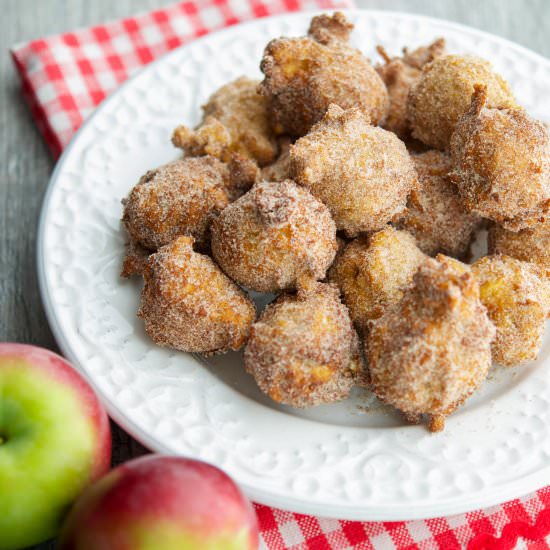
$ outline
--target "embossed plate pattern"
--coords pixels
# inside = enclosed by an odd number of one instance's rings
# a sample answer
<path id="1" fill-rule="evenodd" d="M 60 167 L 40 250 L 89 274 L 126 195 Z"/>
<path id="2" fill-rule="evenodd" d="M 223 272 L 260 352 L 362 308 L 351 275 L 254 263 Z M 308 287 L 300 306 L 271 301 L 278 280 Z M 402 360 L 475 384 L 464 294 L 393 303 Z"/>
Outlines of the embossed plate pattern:
<path id="1" fill-rule="evenodd" d="M 270 402 L 243 371 L 239 353 L 206 360 L 156 347 L 148 340 L 136 315 L 140 284 L 118 278 L 125 239 L 119 223 L 122 199 L 144 171 L 178 156 L 170 144 L 171 129 L 178 123 L 195 124 L 200 116 L 200 106 L 215 88 L 242 74 L 260 77 L 258 65 L 264 45 L 272 36 L 304 34 L 310 15 L 299 14 L 260 20 L 213 34 L 171 53 L 144 69 L 103 103 L 76 136 L 55 169 L 44 203 L 39 232 L 38 265 L 42 296 L 53 331 L 62 350 L 87 375 L 101 395 L 113 419 L 153 450 L 194 456 L 215 463 L 235 478 L 255 501 L 299 512 L 350 519 L 399 520 L 458 513 L 517 497 L 550 482 L 550 345 L 548 333 L 539 360 L 520 369 L 495 370 L 481 391 L 449 419 L 446 431 L 432 436 L 422 427 L 404 425 L 399 416 L 358 391 L 346 402 L 300 412 Z M 444 21 L 389 12 L 349 11 L 356 26 L 352 41 L 374 60 L 374 45 L 381 44 L 394 54 L 404 45 L 414 47 L 444 35 L 451 51 L 476 53 L 492 60 L 497 69 L 509 80 L 519 100 L 536 116 L 550 122 L 550 62 L 525 49 L 493 36 Z"/>

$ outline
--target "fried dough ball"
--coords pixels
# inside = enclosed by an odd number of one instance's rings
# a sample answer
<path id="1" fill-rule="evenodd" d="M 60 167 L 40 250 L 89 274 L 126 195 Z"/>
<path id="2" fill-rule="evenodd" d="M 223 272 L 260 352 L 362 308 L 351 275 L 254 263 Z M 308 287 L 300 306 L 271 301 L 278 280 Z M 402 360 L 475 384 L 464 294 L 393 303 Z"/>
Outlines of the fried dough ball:
<path id="1" fill-rule="evenodd" d="M 448 147 L 450 138 L 458 119 L 468 110 L 475 84 L 485 84 L 488 89 L 488 107 L 495 108 L 515 107 L 515 100 L 508 84 L 501 76 L 494 71 L 490 62 L 472 55 L 442 55 L 425 66 L 418 81 L 410 92 L 407 110 L 413 136 L 433 148 L 444 150 Z"/>
<path id="2" fill-rule="evenodd" d="M 337 401 L 346 398 L 355 381 L 361 381 L 365 374 L 359 340 L 350 320 L 346 307 L 340 302 L 338 290 L 335 286 L 323 283 L 313 283 L 293 294 L 283 294 L 265 309 L 260 318 L 252 327 L 250 337 L 244 353 L 245 368 L 255 379 L 260 389 L 276 402 L 300 408 Z"/>
<path id="3" fill-rule="evenodd" d="M 488 237 L 489 254 L 505 254 L 516 259 L 535 263 L 550 271 L 550 218 L 545 221 L 546 222 L 535 225 L 531 228 L 522 230 L 518 232 L 509 231 L 495 224 L 490 227 Z"/>
<path id="4" fill-rule="evenodd" d="M 336 228 L 327 208 L 306 190 L 289 180 L 282 182 L 262 182 L 254 186 L 249 192 L 227 207 L 212 225 L 212 250 L 214 257 L 226 274 L 243 286 L 259 292 L 272 292 L 284 289 L 293 289 L 301 277 L 310 275 L 318 280 L 323 278 L 336 253 Z"/>
<path id="5" fill-rule="evenodd" d="M 353 26 L 338 12 L 331 16 L 324 15 L 313 17 L 307 37 L 274 39 L 267 45 L 260 67 L 266 77 L 259 87 L 259 92 L 268 99 L 273 128 L 276 133 L 299 137 L 305 135 L 314 123 L 320 121 L 331 102 L 347 109 L 356 106 L 368 113 L 374 125 L 385 120 L 389 106 L 388 92 L 382 80 L 365 56 L 346 42 Z"/>
<path id="6" fill-rule="evenodd" d="M 396 224 L 400 229 L 408 230 L 416 239 L 419 248 L 428 255 L 434 255 L 439 252 L 458 258 L 465 258 L 476 230 L 479 226 L 481 221 L 478 216 L 468 213 L 465 209 L 455 186 L 448 177 L 451 167 L 450 157 L 445 153 L 435 150 L 412 156 L 417 172 L 419 185 L 411 191 L 407 204 L 407 208 Z"/>
<path id="7" fill-rule="evenodd" d="M 261 166 L 268 164 L 274 160 L 278 150 L 276 140 L 272 132 L 267 111 L 267 100 L 257 92 L 259 81 L 253 80 L 246 77 L 240 77 L 217 90 L 203 107 L 204 118 L 198 128 L 199 136 L 184 126 L 177 127 L 174 133 L 174 140 L 179 147 L 193 149 L 193 144 L 197 145 L 200 141 L 201 132 L 211 136 L 210 147 L 219 146 L 218 154 L 214 156 L 219 156 L 224 148 L 255 161 Z"/>
<path id="8" fill-rule="evenodd" d="M 280 138 L 279 143 L 280 152 L 275 162 L 263 168 L 261 174 L 262 178 L 266 181 L 283 181 L 290 178 L 290 148 L 292 143 L 289 138 Z"/>
<path id="9" fill-rule="evenodd" d="M 339 230 L 343 230 L 349 238 L 361 232 L 377 230 L 383 227 L 397 214 L 404 210 L 407 196 L 416 183 L 416 175 L 413 163 L 405 146 L 393 133 L 369 124 L 368 116 L 356 108 L 345 111 L 336 105 L 331 105 L 322 120 L 315 125 L 307 135 L 299 139 L 291 148 L 290 156 L 291 172 L 296 182 L 305 186 L 329 208 Z"/>
<path id="10" fill-rule="evenodd" d="M 210 222 L 230 203 L 230 193 L 228 188 L 230 180 L 230 172 L 227 166 L 213 157 L 201 157 L 176 160 L 146 173 L 133 188 L 127 198 L 123 201 L 124 209 L 122 221 L 131 239 L 146 249 L 153 251 L 168 243 L 181 234 L 191 236 L 196 240 L 198 247 L 203 247 L 208 243 Z"/>
<path id="11" fill-rule="evenodd" d="M 218 267 L 209 257 L 193 251 L 193 239 L 189 237 L 179 237 L 150 257 L 144 270 L 144 284 L 138 316 L 143 319 L 146 332 L 156 344 L 188 352 L 220 353 L 241 348 L 247 340 L 250 328 L 255 319 L 255 309 L 252 302 Z"/>
<path id="12" fill-rule="evenodd" d="M 483 257 L 472 265 L 472 270 L 479 282 L 481 300 L 487 309 L 490 318 L 497 330 L 492 347 L 493 360 L 497 363 L 508 366 L 519 364 L 536 359 L 540 347 L 546 319 L 550 312 L 550 282 L 547 278 L 549 272 L 534 264 L 503 255 Z"/>
<path id="13" fill-rule="evenodd" d="M 404 289 L 411 284 L 414 273 L 427 257 L 416 245 L 414 237 L 407 233 L 388 227 L 369 236 L 361 236 L 349 243 L 335 261 L 329 272 L 329 280 L 340 288 L 343 300 L 350 312 L 350 316 L 360 334 L 364 334 L 367 329 L 369 321 L 380 317 L 388 306 L 396 303 L 402 298 Z"/>
<path id="14" fill-rule="evenodd" d="M 486 377 L 491 364 L 491 343 L 496 332 L 479 297 L 479 286 L 467 267 L 439 255 L 439 261 L 429 258 L 420 266 L 413 279 L 413 286 L 408 289 L 399 303 L 387 309 L 383 316 L 372 322 L 366 342 L 366 350 L 373 392 L 383 401 L 402 411 L 410 420 L 419 421 L 421 415 L 428 415 L 430 431 L 438 431 L 444 428 L 445 417 L 451 413 L 476 390 Z"/>
<path id="15" fill-rule="evenodd" d="M 487 107 L 487 88 L 476 85 L 470 110 L 459 120 L 451 140 L 451 155 L 454 169 L 451 176 L 458 189 L 466 208 L 470 211 L 495 221 L 507 229 L 517 231 L 544 221 L 550 214 L 550 137 L 545 125 L 530 117 L 523 109 L 495 109 Z"/>
<path id="16" fill-rule="evenodd" d="M 395 57 L 391 58 L 383 47 L 378 46 L 377 50 L 384 60 L 386 64 L 375 66 L 376 70 L 386 85 L 389 94 L 390 104 L 388 116 L 384 124 L 384 128 L 397 134 L 403 140 L 410 138 L 410 126 L 407 116 L 407 107 L 409 91 L 420 78 L 422 67 L 445 53 L 445 39 L 439 38 L 428 46 L 419 48 L 411 52 L 404 48 L 402 57 Z"/>

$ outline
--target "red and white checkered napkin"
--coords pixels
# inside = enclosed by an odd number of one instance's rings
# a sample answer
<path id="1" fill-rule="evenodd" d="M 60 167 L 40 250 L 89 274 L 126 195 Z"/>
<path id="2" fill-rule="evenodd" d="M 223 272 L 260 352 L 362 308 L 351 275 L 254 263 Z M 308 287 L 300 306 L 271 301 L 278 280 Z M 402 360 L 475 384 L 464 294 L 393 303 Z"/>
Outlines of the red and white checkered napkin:
<path id="1" fill-rule="evenodd" d="M 352 6 L 352 0 L 188 0 L 159 10 L 99 26 L 33 41 L 13 47 L 11 54 L 22 80 L 23 92 L 41 132 L 55 156 L 59 155 L 83 121 L 106 96 L 138 69 L 169 50 L 211 31 L 246 20 L 288 11 L 343 8 Z M 377 549 L 422 550 L 487 549 L 510 550 L 514 548 L 550 549 L 550 486 L 526 497 L 485 510 L 446 518 L 404 522 L 353 522 L 319 518 L 292 513 L 260 505 L 256 505 L 263 541 L 269 549 Z"/>

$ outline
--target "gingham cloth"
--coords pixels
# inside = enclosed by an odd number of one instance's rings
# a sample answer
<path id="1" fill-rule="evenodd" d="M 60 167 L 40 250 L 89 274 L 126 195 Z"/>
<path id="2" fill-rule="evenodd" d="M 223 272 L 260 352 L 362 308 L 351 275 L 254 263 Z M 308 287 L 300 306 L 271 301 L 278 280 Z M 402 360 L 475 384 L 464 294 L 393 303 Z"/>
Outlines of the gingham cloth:
<path id="1" fill-rule="evenodd" d="M 198 0 L 182 2 L 159 10 L 99 26 L 37 40 L 13 47 L 11 53 L 22 81 L 23 92 L 38 126 L 54 155 L 58 156 L 83 121 L 106 96 L 138 69 L 164 53 L 208 32 L 249 19 L 290 11 L 351 7 L 351 0 Z M 550 548 L 550 486 L 520 499 L 484 510 L 445 518 L 402 522 L 354 522 L 312 517 L 256 505 L 263 544 L 270 549 L 316 550 L 327 549 L 425 550 L 486 549 L 510 550 L 514 548 L 537 550 Z"/>

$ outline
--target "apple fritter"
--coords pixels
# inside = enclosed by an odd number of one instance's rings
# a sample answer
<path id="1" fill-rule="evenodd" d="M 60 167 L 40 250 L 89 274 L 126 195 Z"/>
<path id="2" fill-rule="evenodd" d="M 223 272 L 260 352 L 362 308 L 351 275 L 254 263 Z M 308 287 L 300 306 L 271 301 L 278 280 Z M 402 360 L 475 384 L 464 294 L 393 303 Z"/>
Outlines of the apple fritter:
<path id="1" fill-rule="evenodd" d="M 270 292 L 295 288 L 300 278 L 310 276 L 316 279 L 322 279 L 333 260 L 337 249 L 335 225 L 327 208 L 304 188 L 289 180 L 282 182 L 262 182 L 256 185 L 246 194 L 226 208 L 212 225 L 212 250 L 214 257 L 226 274 L 243 286 L 259 292 Z"/>
<path id="2" fill-rule="evenodd" d="M 410 91 L 407 110 L 413 136 L 433 148 L 443 150 L 448 148 L 451 135 L 458 120 L 468 109 L 475 84 L 485 84 L 488 90 L 488 107 L 510 108 L 516 105 L 515 100 L 508 84 L 501 76 L 494 71 L 490 61 L 471 55 L 449 55 L 441 55 L 423 67 L 420 78 Z"/>
<path id="3" fill-rule="evenodd" d="M 312 283 L 299 289 L 297 294 L 281 294 L 262 314 L 259 320 L 252 326 L 251 333 L 244 355 L 246 370 L 253 376 L 261 390 L 277 402 L 296 407 L 307 407 L 336 401 L 347 397 L 354 383 L 364 384 L 365 369 L 358 337 L 353 327 L 346 307 L 342 304 L 336 286 L 324 283 Z"/>
<path id="4" fill-rule="evenodd" d="M 478 283 L 467 266 L 455 260 L 448 261 L 441 254 L 437 259 L 427 258 L 413 278 L 413 284 L 405 293 L 401 301 L 387 309 L 383 316 L 372 321 L 365 345 L 373 392 L 383 401 L 399 409 L 412 421 L 419 421 L 422 415 L 428 415 L 430 431 L 438 431 L 444 428 L 445 418 L 476 390 L 485 379 L 491 365 L 491 343 L 496 332 L 480 300 Z"/>
<path id="5" fill-rule="evenodd" d="M 348 36 L 353 27 L 340 12 L 331 16 L 323 15 L 312 18 L 308 36 L 296 38 L 278 38 L 268 43 L 260 67 L 265 77 L 258 90 L 268 100 L 270 117 L 275 133 L 299 137 L 305 135 L 313 125 L 323 117 L 330 104 L 336 104 L 343 108 L 357 107 L 368 113 L 373 124 L 383 123 L 387 115 L 389 106 L 388 92 L 384 83 L 367 58 L 359 51 L 348 44 Z"/>
<path id="6" fill-rule="evenodd" d="M 542 223 L 550 215 L 550 135 L 545 125 L 529 116 L 522 108 L 503 109 L 489 108 L 487 87 L 476 85 L 469 111 L 460 119 L 452 136 L 450 149 L 453 166 L 451 177 L 456 185 L 466 208 L 471 212 L 492 220 L 509 230 L 516 231 Z"/>
<path id="7" fill-rule="evenodd" d="M 203 107 L 203 119 L 196 129 L 192 130 L 185 126 L 179 126 L 174 130 L 173 143 L 193 156 L 209 154 L 227 161 L 227 156 L 231 153 L 253 160 L 260 166 L 267 165 L 275 159 L 278 151 L 277 143 L 268 118 L 267 99 L 256 92 L 259 82 L 243 76 L 223 86 L 214 93 Z"/>
<path id="8" fill-rule="evenodd" d="M 339 230 L 343 230 L 349 238 L 363 232 L 381 229 L 395 216 L 405 209 L 407 196 L 417 183 L 416 173 L 410 155 L 402 141 L 393 133 L 370 124 L 368 116 L 358 108 L 344 110 L 336 105 L 331 105 L 322 120 L 315 125 L 307 135 L 301 138 L 291 147 L 290 156 L 291 174 L 296 182 L 306 187 L 329 208 Z"/>
<path id="9" fill-rule="evenodd" d="M 193 251 L 193 239 L 189 237 L 179 237 L 150 256 L 143 272 L 144 283 L 138 315 L 144 322 L 146 332 L 156 344 L 187 352 L 220 353 L 241 348 L 248 338 L 250 326 L 254 322 L 256 314 L 254 305 L 245 293 L 227 277 L 209 257 Z"/>

